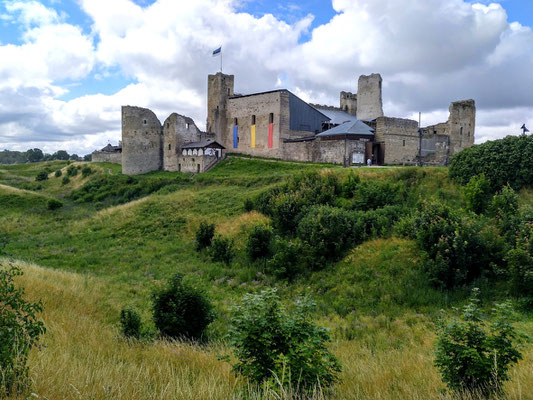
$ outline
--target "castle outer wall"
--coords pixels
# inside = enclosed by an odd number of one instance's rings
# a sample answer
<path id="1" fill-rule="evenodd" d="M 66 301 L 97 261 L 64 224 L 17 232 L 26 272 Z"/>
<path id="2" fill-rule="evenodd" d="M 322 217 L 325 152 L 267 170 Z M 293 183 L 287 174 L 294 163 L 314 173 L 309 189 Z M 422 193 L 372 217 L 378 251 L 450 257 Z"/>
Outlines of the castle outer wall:
<path id="1" fill-rule="evenodd" d="M 120 164 L 122 163 L 122 153 L 120 152 L 115 152 L 111 153 L 111 152 L 96 151 L 91 154 L 91 162 L 106 162 Z"/>

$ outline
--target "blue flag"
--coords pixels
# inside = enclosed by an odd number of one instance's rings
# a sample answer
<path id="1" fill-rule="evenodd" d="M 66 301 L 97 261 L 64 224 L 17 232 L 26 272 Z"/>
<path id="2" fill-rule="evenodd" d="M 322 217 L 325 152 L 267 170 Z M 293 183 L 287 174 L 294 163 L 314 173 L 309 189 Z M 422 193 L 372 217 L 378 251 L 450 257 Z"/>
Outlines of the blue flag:
<path id="1" fill-rule="evenodd" d="M 217 49 L 213 51 L 212 55 L 213 57 L 218 55 L 221 54 L 221 47 L 217 48 Z"/>

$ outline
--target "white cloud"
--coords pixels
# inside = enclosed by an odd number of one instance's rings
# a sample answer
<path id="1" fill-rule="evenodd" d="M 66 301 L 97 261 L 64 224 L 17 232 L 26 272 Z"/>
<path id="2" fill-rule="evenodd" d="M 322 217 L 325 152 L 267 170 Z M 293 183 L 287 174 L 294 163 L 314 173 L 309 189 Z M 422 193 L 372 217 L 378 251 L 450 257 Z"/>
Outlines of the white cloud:
<path id="1" fill-rule="evenodd" d="M 105 134 L 119 138 L 121 105 L 129 104 L 152 108 L 162 121 L 173 111 L 192 116 L 200 127 L 204 125 L 207 74 L 217 71 L 220 59 L 210 57 L 212 50 L 222 44 L 224 71 L 235 74 L 235 91 L 244 93 L 271 89 L 283 85 L 310 102 L 337 104 L 339 90 L 355 90 L 357 75 L 380 71 L 384 79 L 384 107 L 387 115 L 417 119 L 418 111 L 423 111 L 423 125 L 446 120 L 449 102 L 459 99 L 475 98 L 478 106 L 477 140 L 482 141 L 516 131 L 517 120 L 533 125 L 533 33 L 529 27 L 507 22 L 506 10 L 499 4 L 474 4 L 461 0 L 332 0 L 337 13 L 329 22 L 312 30 L 308 42 L 298 43 L 309 30 L 314 16 L 310 15 L 294 23 L 286 23 L 269 14 L 259 18 L 239 11 L 239 0 L 196 0 L 192 1 L 158 0 L 144 8 L 128 0 L 79 0 L 80 6 L 92 21 L 91 35 L 86 35 L 79 27 L 66 23 L 62 15 L 36 1 L 12 1 L 7 3 L 5 18 L 10 18 L 23 28 L 22 45 L 5 44 L 0 49 L 0 141 L 18 146 L 31 143 L 48 143 L 46 148 L 71 146 L 77 152 L 108 143 Z M 66 101 L 57 98 L 69 88 L 64 80 L 77 81 L 92 73 L 105 80 L 110 69 L 118 71 L 135 82 L 111 95 L 89 95 Z"/>

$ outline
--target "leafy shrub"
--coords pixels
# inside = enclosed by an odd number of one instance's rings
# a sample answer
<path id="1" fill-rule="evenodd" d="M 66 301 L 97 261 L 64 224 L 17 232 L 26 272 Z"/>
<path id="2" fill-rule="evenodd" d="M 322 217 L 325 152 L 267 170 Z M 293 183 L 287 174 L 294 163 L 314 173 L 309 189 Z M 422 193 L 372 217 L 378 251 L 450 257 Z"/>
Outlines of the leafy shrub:
<path id="1" fill-rule="evenodd" d="M 298 275 L 304 272 L 310 262 L 310 250 L 308 246 L 304 244 L 299 239 L 287 240 L 280 237 L 277 237 L 274 243 L 274 254 L 267 264 L 267 271 L 278 278 L 292 280 Z"/>
<path id="2" fill-rule="evenodd" d="M 490 235 L 484 236 L 480 224 L 465 218 L 460 219 L 458 215 L 445 206 L 440 204 L 423 202 L 410 221 L 408 236 L 412 237 L 417 243 L 419 247 L 427 253 L 427 258 L 425 266 L 430 282 L 436 286 L 450 288 L 469 283 L 483 274 L 491 271 L 491 266 L 495 264 L 501 264 L 503 256 L 498 242 L 490 242 Z"/>
<path id="3" fill-rule="evenodd" d="M 270 258 L 272 252 L 272 248 L 273 232 L 271 228 L 263 225 L 255 225 L 251 230 L 248 236 L 246 244 L 246 252 L 250 260 L 254 261 L 261 258 Z"/>
<path id="4" fill-rule="evenodd" d="M 533 257 L 527 249 L 522 246 L 520 246 L 515 249 L 510 250 L 507 255 L 508 269 L 510 277 L 511 293 L 517 296 L 526 296 L 533 300 Z"/>
<path id="5" fill-rule="evenodd" d="M 490 199 L 491 190 L 490 189 L 490 184 L 483 173 L 472 177 L 464 189 L 465 200 L 467 209 L 476 213 L 477 214 L 483 213 L 486 209 Z"/>
<path id="6" fill-rule="evenodd" d="M 55 174 L 56 179 L 57 178 L 62 176 L 62 172 L 59 168 L 57 171 L 56 169 L 54 176 Z"/>
<path id="7" fill-rule="evenodd" d="M 62 185 L 66 185 L 70 183 L 70 178 L 68 176 L 64 176 L 62 180 Z"/>
<path id="8" fill-rule="evenodd" d="M 222 262 L 229 266 L 235 254 L 234 244 L 233 239 L 227 238 L 220 235 L 216 235 L 212 241 L 210 249 L 210 255 L 213 261 Z"/>
<path id="9" fill-rule="evenodd" d="M 38 173 L 35 179 L 37 181 L 43 181 L 48 179 L 48 173 L 46 171 L 42 171 Z"/>
<path id="10" fill-rule="evenodd" d="M 346 177 L 342 183 L 342 197 L 347 198 L 351 198 L 353 197 L 358 185 L 360 184 L 360 177 L 357 175 L 352 172 L 354 171 L 350 171 L 350 174 Z"/>
<path id="11" fill-rule="evenodd" d="M 214 320 L 213 307 L 203 292 L 183 282 L 183 275 L 179 274 L 175 274 L 169 281 L 166 287 L 156 292 L 152 295 L 153 308 L 153 316 L 155 325 L 162 335 L 174 338 L 185 338 L 197 340 L 202 339 L 206 328 Z"/>
<path id="12" fill-rule="evenodd" d="M 128 338 L 134 338 L 139 339 L 141 336 L 141 331 L 142 327 L 141 318 L 138 312 L 134 309 L 130 307 L 126 307 L 121 310 L 120 315 L 120 322 L 121 330 L 124 336 Z"/>
<path id="13" fill-rule="evenodd" d="M 269 289 L 257 294 L 247 294 L 242 300 L 241 304 L 233 308 L 229 334 L 229 338 L 238 361 L 234 366 L 234 370 L 256 383 L 277 386 L 276 378 L 280 380 L 283 386 L 297 387 L 303 392 L 309 391 L 318 386 L 327 387 L 338 381 L 338 374 L 341 368 L 336 358 L 328 351 L 326 344 L 330 339 L 326 328 L 314 326 L 311 311 L 315 305 L 306 299 L 298 300 L 290 312 L 281 303 L 275 289 Z"/>
<path id="14" fill-rule="evenodd" d="M 72 176 L 76 176 L 78 174 L 78 170 L 75 165 L 70 165 L 67 169 L 67 176 L 72 177 Z"/>
<path id="15" fill-rule="evenodd" d="M 93 172 L 93 170 L 88 166 L 84 166 L 81 170 L 82 174 L 83 179 L 84 178 L 92 174 Z"/>
<path id="16" fill-rule="evenodd" d="M 6 395 L 17 393 L 23 393 L 28 389 L 30 382 L 27 363 L 29 351 L 38 341 L 40 336 L 45 333 L 45 328 L 43 323 L 37 319 L 37 314 L 42 311 L 42 303 L 29 303 L 23 297 L 25 291 L 21 288 L 15 288 L 14 277 L 22 275 L 20 268 L 12 265 L 0 268 L 0 397 L 4 399 Z"/>
<path id="17" fill-rule="evenodd" d="M 464 185 L 475 175 L 485 174 L 490 183 L 493 193 L 508 184 L 517 191 L 526 185 L 533 185 L 533 136 L 520 136 L 509 136 L 503 139 L 491 141 L 465 149 L 452 157 L 449 172 L 451 178 Z"/>
<path id="18" fill-rule="evenodd" d="M 60 200 L 52 198 L 47 201 L 47 208 L 50 210 L 55 210 L 60 208 L 63 207 L 63 202 L 60 201 Z"/>
<path id="19" fill-rule="evenodd" d="M 297 232 L 299 238 L 311 247 L 312 254 L 318 265 L 324 265 L 327 260 L 334 260 L 338 258 L 347 247 L 354 243 L 354 221 L 353 214 L 348 211 L 342 209 L 326 206 L 319 206 L 309 209 L 307 214 L 303 217 L 298 225 Z"/>
<path id="20" fill-rule="evenodd" d="M 521 338 L 509 321 L 512 310 L 508 303 L 495 306 L 495 320 L 488 327 L 479 308 L 478 291 L 474 289 L 472 298 L 464 308 L 459 318 L 454 318 L 450 321 L 443 321 L 439 327 L 435 363 L 441 372 L 443 381 L 452 389 L 459 392 L 488 395 L 492 393 L 501 391 L 503 382 L 509 379 L 508 372 L 510 366 L 522 358 L 517 345 Z"/>
<path id="21" fill-rule="evenodd" d="M 406 197 L 406 193 L 404 185 L 401 181 L 395 183 L 387 182 L 365 181 L 358 185 L 353 193 L 352 209 L 363 210 L 372 210 L 390 205 L 398 205 L 403 203 Z"/>
<path id="22" fill-rule="evenodd" d="M 284 233 L 292 232 L 294 231 L 303 212 L 309 207 L 315 205 L 333 205 L 335 197 L 341 193 L 341 186 L 336 175 L 330 172 L 320 173 L 314 171 L 303 173 L 293 176 L 284 184 L 277 188 L 271 189 L 258 195 L 254 202 L 257 210 L 271 217 L 275 227 Z"/>
<path id="23" fill-rule="evenodd" d="M 199 226 L 195 234 L 196 250 L 199 251 L 210 246 L 212 242 L 214 236 L 215 230 L 215 224 L 210 224 L 206 221 L 202 221 Z"/>

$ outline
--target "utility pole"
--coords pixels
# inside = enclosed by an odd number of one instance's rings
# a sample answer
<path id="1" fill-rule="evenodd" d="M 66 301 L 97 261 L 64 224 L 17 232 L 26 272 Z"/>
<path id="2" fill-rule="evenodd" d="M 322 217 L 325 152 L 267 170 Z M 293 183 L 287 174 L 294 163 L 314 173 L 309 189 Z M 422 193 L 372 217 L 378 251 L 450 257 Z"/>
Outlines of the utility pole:
<path id="1" fill-rule="evenodd" d="M 422 138 L 421 119 L 421 112 L 419 112 L 418 135 L 419 133 L 419 153 L 418 157 L 419 161 L 419 166 L 422 167 Z"/>

